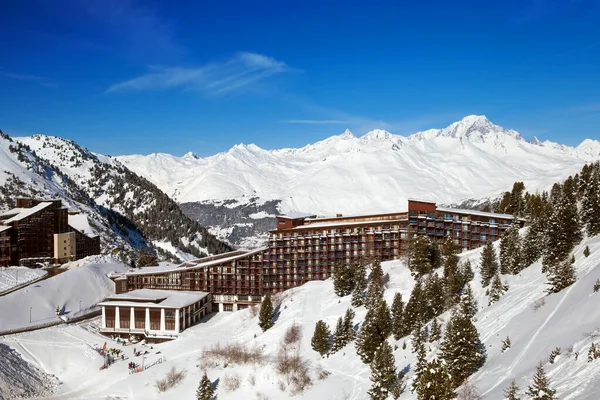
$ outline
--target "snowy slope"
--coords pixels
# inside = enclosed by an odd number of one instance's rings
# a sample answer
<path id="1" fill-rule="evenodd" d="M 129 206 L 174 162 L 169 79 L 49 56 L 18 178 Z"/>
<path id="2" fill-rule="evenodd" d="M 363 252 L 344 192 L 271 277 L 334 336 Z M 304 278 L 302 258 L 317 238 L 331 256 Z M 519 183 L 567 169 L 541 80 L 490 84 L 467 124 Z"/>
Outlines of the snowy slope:
<path id="1" fill-rule="evenodd" d="M 126 271 L 129 267 L 115 259 L 105 257 L 104 261 L 85 264 L 81 263 L 79 267 L 70 269 L 65 272 L 11 293 L 5 296 L 0 297 L 0 332 L 51 323 L 57 320 L 56 306 L 61 310 L 61 314 L 70 319 L 97 309 L 96 304 L 101 301 L 108 295 L 114 292 L 114 284 L 106 275 L 113 271 L 120 272 Z M 31 321 L 29 318 L 31 307 Z"/>
<path id="2" fill-rule="evenodd" d="M 237 199 L 242 203 L 255 196 L 263 200 L 281 200 L 281 212 L 302 211 L 324 214 L 387 211 L 402 208 L 406 198 L 430 199 L 443 203 L 452 203 L 474 198 L 495 197 L 502 191 L 509 190 L 515 181 L 524 181 L 528 190 L 543 189 L 579 170 L 584 162 L 600 159 L 600 142 L 588 139 L 575 148 L 550 142 L 527 141 L 518 133 L 493 124 L 483 116 L 469 116 L 443 129 L 433 129 L 405 137 L 377 129 L 357 138 L 348 130 L 342 134 L 298 149 L 265 150 L 255 145 L 238 144 L 226 152 L 205 158 L 199 158 L 190 153 L 180 158 L 167 154 L 136 155 L 117 157 L 121 162 L 137 173 L 147 178 L 180 203 L 229 199 Z"/>
<path id="3" fill-rule="evenodd" d="M 89 351 L 90 346 L 102 344 L 104 339 L 92 333 L 90 324 L 58 327 L 7 337 L 0 341 L 19 351 L 27 361 L 32 362 L 46 372 L 56 374 L 63 382 L 54 398 L 67 399 L 73 398 L 104 399 L 110 396 L 123 399 L 159 399 L 192 398 L 203 371 L 198 367 L 203 349 L 215 343 L 237 342 L 264 348 L 265 362 L 261 365 L 216 367 L 208 368 L 208 375 L 213 381 L 219 379 L 218 397 L 223 400 L 244 399 L 365 399 L 370 384 L 368 367 L 359 360 L 352 343 L 329 358 L 321 358 L 309 347 L 316 320 L 323 319 L 333 329 L 336 321 L 350 305 L 350 295 L 340 299 L 333 292 L 331 280 L 311 282 L 284 293 L 280 316 L 273 327 L 263 334 L 249 310 L 215 315 L 210 319 L 183 332 L 177 340 L 154 346 L 146 360 L 148 364 L 164 356 L 166 361 L 138 374 L 128 375 L 126 362 L 119 362 L 103 372 L 97 369 L 102 363 L 101 357 Z M 503 389 L 515 378 L 523 391 L 532 379 L 537 362 L 542 361 L 559 398 L 563 400 L 596 400 L 600 391 L 600 360 L 587 363 L 587 350 L 600 333 L 600 310 L 597 306 L 600 294 L 592 292 L 593 283 L 600 278 L 600 237 L 585 240 L 575 251 L 578 280 L 576 284 L 560 293 L 544 297 L 545 279 L 537 262 L 517 276 L 505 276 L 511 287 L 501 300 L 489 307 L 477 273 L 471 284 L 480 307 L 476 317 L 476 325 L 487 350 L 487 362 L 471 379 L 486 400 L 501 400 Z M 280 387 L 282 379 L 275 371 L 273 364 L 286 330 L 294 323 L 301 325 L 302 337 L 298 349 L 309 365 L 313 384 L 306 392 L 293 396 L 284 381 L 284 392 Z M 384 272 L 389 272 L 391 279 L 384 298 L 390 302 L 396 292 L 400 292 L 406 302 L 414 283 L 408 270 L 401 261 L 383 263 Z M 188 371 L 183 383 L 163 394 L 158 393 L 153 384 L 173 366 Z M 406 338 L 407 350 L 402 349 L 403 338 L 397 342 L 390 338 L 392 345 L 399 345 L 395 351 L 396 367 L 402 369 L 414 364 L 410 341 Z M 224 384 L 226 376 L 240 376 L 240 389 L 227 391 Z M 481 250 L 475 250 L 461 255 L 462 260 L 471 259 L 476 272 Z M 554 364 L 548 364 L 548 354 L 559 345 L 563 351 Z M 508 334 L 513 346 L 505 353 L 500 353 L 500 343 Z M 364 306 L 356 309 L 355 323 L 361 323 L 366 313 Z M 322 368 L 331 374 L 322 381 L 317 378 L 317 368 Z M 430 359 L 439 347 L 439 342 L 427 345 Z M 546 303 L 536 311 L 532 305 L 543 296 Z M 587 244 L 592 249 L 589 258 L 583 257 L 582 252 Z M 400 398 L 404 400 L 417 398 L 407 390 Z M 444 325 L 449 317 L 447 312 L 439 319 Z M 124 348 L 126 356 L 131 356 L 131 346 Z M 117 345 L 108 340 L 109 347 Z M 82 370 L 86 380 L 80 379 Z"/>

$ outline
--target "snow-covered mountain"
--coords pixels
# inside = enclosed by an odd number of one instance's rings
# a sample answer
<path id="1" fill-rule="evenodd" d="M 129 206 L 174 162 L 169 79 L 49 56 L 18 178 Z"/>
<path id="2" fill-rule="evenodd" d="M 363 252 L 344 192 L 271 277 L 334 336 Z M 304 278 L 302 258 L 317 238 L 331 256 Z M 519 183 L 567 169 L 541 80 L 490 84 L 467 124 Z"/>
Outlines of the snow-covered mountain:
<path id="1" fill-rule="evenodd" d="M 588 139 L 575 148 L 547 141 L 525 140 L 518 132 L 495 125 L 484 116 L 468 116 L 443 129 L 432 129 L 404 137 L 377 129 L 357 138 L 349 131 L 301 148 L 266 150 L 255 145 L 238 144 L 228 151 L 202 159 L 191 153 L 181 157 L 160 153 L 146 156 L 136 155 L 117 157 L 123 164 L 149 180 L 182 205 L 182 209 L 190 216 L 211 227 L 211 231 L 235 244 L 249 245 L 242 237 L 259 236 L 273 227 L 273 203 L 277 203 L 279 212 L 309 212 L 323 215 L 380 212 L 404 209 L 407 198 L 419 198 L 448 204 L 496 197 L 510 188 L 515 181 L 523 181 L 529 191 L 545 189 L 580 170 L 583 164 L 600 158 L 600 142 Z M 257 218 L 263 214 L 267 219 Z"/>
<path id="2" fill-rule="evenodd" d="M 588 139 L 576 148 L 549 142 L 527 141 L 518 132 L 495 125 L 484 116 L 468 116 L 444 129 L 433 129 L 416 133 L 407 137 L 392 134 L 383 130 L 374 130 L 360 137 L 354 136 L 350 131 L 301 148 L 289 148 L 277 150 L 265 150 L 253 144 L 239 144 L 227 151 L 210 157 L 200 158 L 191 153 L 178 157 L 162 153 L 145 156 L 135 155 L 117 157 L 121 162 L 137 173 L 147 178 L 179 203 L 233 199 L 244 202 L 253 196 L 263 200 L 281 200 L 281 212 L 302 211 L 324 214 L 381 211 L 399 209 L 407 198 L 422 198 L 444 203 L 453 203 L 474 198 L 495 197 L 501 192 L 510 188 L 515 181 L 524 181 L 529 190 L 541 189 L 576 172 L 587 162 L 600 158 L 600 142 Z"/>
<path id="3" fill-rule="evenodd" d="M 137 249 L 145 246 L 159 250 L 167 258 L 182 258 L 198 256 L 202 254 L 226 251 L 228 247 L 209 234 L 202 226 L 186 217 L 175 203 L 150 182 L 130 171 L 115 159 L 93 153 L 69 140 L 41 135 L 34 135 L 30 137 L 12 138 L 0 132 L 0 208 L 5 209 L 14 206 L 14 197 L 21 195 L 45 198 L 60 198 L 67 207 L 81 211 L 87 215 L 94 230 L 101 235 L 102 251 L 117 251 L 125 259 Z"/>

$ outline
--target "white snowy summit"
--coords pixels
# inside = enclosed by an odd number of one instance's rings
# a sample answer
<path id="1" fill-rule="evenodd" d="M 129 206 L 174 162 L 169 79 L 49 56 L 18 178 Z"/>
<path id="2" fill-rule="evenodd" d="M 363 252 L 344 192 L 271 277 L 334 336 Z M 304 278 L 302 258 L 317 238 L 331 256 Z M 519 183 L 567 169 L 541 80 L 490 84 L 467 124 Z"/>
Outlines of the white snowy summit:
<path id="1" fill-rule="evenodd" d="M 234 199 L 242 203 L 253 196 L 263 200 L 281 200 L 281 212 L 302 211 L 323 214 L 373 212 L 394 210 L 409 197 L 434 199 L 441 204 L 497 196 L 502 190 L 509 190 L 515 181 L 523 181 L 529 190 L 545 189 L 579 170 L 584 163 L 600 159 L 600 142 L 588 139 L 576 148 L 547 141 L 541 142 L 535 138 L 530 143 L 517 132 L 494 124 L 484 116 L 470 115 L 442 129 L 431 129 L 408 136 L 395 135 L 384 130 L 374 130 L 358 137 L 348 130 L 343 133 L 303 147 L 268 151 L 255 145 L 236 145 L 228 151 L 204 158 L 178 157 L 162 154 L 122 156 L 118 159 L 132 170 L 148 179 L 180 203 Z"/>

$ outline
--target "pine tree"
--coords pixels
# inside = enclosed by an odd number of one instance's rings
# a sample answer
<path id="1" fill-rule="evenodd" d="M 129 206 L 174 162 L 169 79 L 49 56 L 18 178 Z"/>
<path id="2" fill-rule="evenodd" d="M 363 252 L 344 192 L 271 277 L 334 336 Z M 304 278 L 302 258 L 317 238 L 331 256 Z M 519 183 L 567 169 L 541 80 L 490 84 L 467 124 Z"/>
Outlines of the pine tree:
<path id="1" fill-rule="evenodd" d="M 586 246 L 583 253 L 586 258 L 589 257 L 590 253 L 590 251 L 589 246 Z"/>
<path id="2" fill-rule="evenodd" d="M 474 273 L 471 264 L 470 260 L 466 260 L 460 267 L 461 273 L 462 278 L 463 276 L 463 286 L 471 281 L 474 277 Z"/>
<path id="3" fill-rule="evenodd" d="M 477 304 L 474 298 L 471 287 L 468 283 L 461 299 L 461 303 L 460 306 L 463 313 L 471 318 L 474 317 L 478 310 Z"/>
<path id="4" fill-rule="evenodd" d="M 424 275 L 429 273 L 432 269 L 430 253 L 431 243 L 429 237 L 426 235 L 419 235 L 414 239 L 413 248 L 410 255 L 409 268 L 413 276 L 417 279 Z"/>
<path id="5" fill-rule="evenodd" d="M 329 349 L 329 342 L 331 334 L 329 328 L 325 322 L 319 319 L 315 326 L 315 330 L 313 336 L 311 340 L 311 344 L 312 348 L 323 356 Z"/>
<path id="6" fill-rule="evenodd" d="M 210 380 L 207 376 L 206 372 L 205 372 L 199 384 L 198 388 L 196 392 L 196 400 L 209 400 L 213 399 L 215 390 Z"/>
<path id="7" fill-rule="evenodd" d="M 584 223 L 586 231 L 589 236 L 594 236 L 600 233 L 600 166 L 596 163 L 592 165 L 585 165 L 582 170 L 580 182 L 581 202 L 581 219 Z"/>
<path id="8" fill-rule="evenodd" d="M 352 293 L 351 304 L 354 307 L 359 307 L 364 305 L 365 296 L 365 292 L 367 288 L 366 270 L 364 263 L 358 263 L 353 270 L 353 277 L 354 285 Z"/>
<path id="9" fill-rule="evenodd" d="M 451 375 L 454 388 L 460 386 L 464 381 L 468 377 L 483 365 L 485 361 L 485 349 L 479 338 L 479 335 L 470 317 L 460 310 L 454 311 L 446 327 L 445 331 L 444 340 L 441 346 L 441 350 L 442 358 L 445 362 Z"/>
<path id="10" fill-rule="evenodd" d="M 455 245 L 452 238 L 448 236 L 444 243 L 444 277 L 445 295 L 446 307 L 449 308 L 458 302 L 460 297 L 460 293 L 465 283 L 465 279 L 459 268 L 459 259 L 457 255 L 458 249 Z"/>
<path id="11" fill-rule="evenodd" d="M 372 383 L 371 387 L 368 392 L 371 399 L 376 400 L 386 400 L 391 393 L 394 387 L 399 384 L 397 375 L 396 374 L 395 359 L 393 355 L 391 347 L 386 340 L 380 346 L 375 353 L 373 360 L 370 365 L 371 371 L 370 379 Z"/>
<path id="12" fill-rule="evenodd" d="M 541 361 L 537 367 L 537 369 L 532 384 L 528 387 L 527 394 L 532 400 L 556 400 L 556 390 L 550 388 L 550 382 L 546 375 Z"/>
<path id="13" fill-rule="evenodd" d="M 334 290 L 337 296 L 343 297 L 351 293 L 353 284 L 353 280 L 352 271 L 350 267 L 342 262 L 338 262 L 335 264 L 333 276 Z"/>
<path id="14" fill-rule="evenodd" d="M 420 376 L 416 385 L 417 396 L 418 400 L 448 400 L 455 399 L 456 395 L 453 390 L 450 376 L 444 364 L 438 360 L 434 359 L 426 365 L 423 372 Z"/>
<path id="15" fill-rule="evenodd" d="M 491 286 L 489 290 L 489 300 L 488 305 L 490 305 L 498 301 L 500 298 L 504 293 L 504 288 L 502 282 L 500 278 L 500 274 L 498 273 L 497 272 L 492 280 Z"/>
<path id="16" fill-rule="evenodd" d="M 259 315 L 259 325 L 264 332 L 270 328 L 274 325 L 273 319 L 274 315 L 274 311 L 270 293 L 269 295 L 268 293 L 261 304 Z"/>
<path id="17" fill-rule="evenodd" d="M 379 305 L 376 312 L 377 325 L 379 336 L 381 340 L 385 339 L 391 335 L 392 329 L 392 322 L 390 310 L 388 305 L 386 301 L 382 300 Z"/>
<path id="18" fill-rule="evenodd" d="M 377 307 L 383 296 L 383 274 L 380 263 L 377 260 L 372 266 L 372 270 L 370 276 L 365 302 L 365 306 L 368 310 L 374 307 Z"/>
<path id="19" fill-rule="evenodd" d="M 504 341 L 502 341 L 501 352 L 503 353 L 508 350 L 511 346 L 511 341 L 509 336 L 508 335 Z"/>
<path id="20" fill-rule="evenodd" d="M 521 247 L 518 224 L 513 224 L 502 234 L 500 241 L 500 253 L 499 257 L 500 263 L 500 272 L 503 274 L 516 274 L 520 272 L 521 268 Z"/>
<path id="21" fill-rule="evenodd" d="M 434 241 L 430 241 L 429 254 L 430 264 L 432 269 L 435 270 L 439 268 L 443 265 L 441 251 L 439 245 Z"/>
<path id="22" fill-rule="evenodd" d="M 356 333 L 354 329 L 354 325 L 353 320 L 355 316 L 355 312 L 350 308 L 348 308 L 345 314 L 343 321 L 344 330 L 345 334 L 346 344 L 350 342 L 355 339 L 356 335 Z"/>
<path id="23" fill-rule="evenodd" d="M 430 341 L 433 342 L 441 339 L 441 335 L 442 333 L 441 329 L 441 325 L 436 318 L 433 319 L 430 337 Z"/>
<path id="24" fill-rule="evenodd" d="M 342 317 L 339 317 L 338 322 L 337 320 L 336 328 L 333 335 L 333 341 L 331 349 L 331 352 L 334 353 L 338 351 L 344 347 L 347 343 L 347 334 Z"/>
<path id="25" fill-rule="evenodd" d="M 393 301 L 391 309 L 392 321 L 392 331 L 395 340 L 398 340 L 406 334 L 404 329 L 403 318 L 404 308 L 404 304 L 402 300 L 402 296 L 400 292 L 396 292 Z"/>
<path id="26" fill-rule="evenodd" d="M 547 290 L 548 293 L 557 293 L 576 282 L 576 274 L 573 265 L 570 261 L 563 261 L 558 265 L 552 268 L 548 273 L 548 283 L 550 286 Z"/>
<path id="27" fill-rule="evenodd" d="M 424 292 L 421 281 L 418 280 L 412 290 L 410 298 L 406 305 L 403 317 L 404 332 L 411 332 L 419 325 L 421 325 L 425 322 L 424 317 L 426 304 Z"/>
<path id="28" fill-rule="evenodd" d="M 518 395 L 519 388 L 518 387 L 515 380 L 512 380 L 510 385 L 504 392 L 504 399 L 507 400 L 520 400 L 520 398 Z"/>
<path id="29" fill-rule="evenodd" d="M 532 195 L 528 196 L 527 207 L 527 214 L 529 218 L 529 227 L 523 239 L 521 255 L 521 265 L 524 268 L 529 266 L 539 259 L 543 252 L 545 247 L 546 222 L 550 216 L 551 206 L 548 201 L 546 191 L 540 195 Z"/>
<path id="30" fill-rule="evenodd" d="M 420 380 L 427 367 L 426 353 L 425 344 L 426 338 L 422 326 L 417 326 L 413 333 L 412 341 L 411 343 L 412 347 L 412 351 L 416 358 L 416 361 L 414 369 L 414 376 L 412 388 L 413 391 L 416 391 L 419 386 Z"/>
<path id="31" fill-rule="evenodd" d="M 369 309 L 364 320 L 359 330 L 355 344 L 357 353 L 364 363 L 369 364 L 372 360 L 375 352 L 385 338 L 380 332 L 378 324 L 378 308 L 372 308 L 374 309 Z"/>
<path id="32" fill-rule="evenodd" d="M 433 272 L 425 281 L 425 290 L 426 306 L 424 316 L 424 321 L 427 321 L 432 318 L 441 315 L 445 310 L 445 305 L 444 301 L 440 301 L 445 298 L 444 285 L 444 281 L 439 277 L 437 273 Z"/>
<path id="33" fill-rule="evenodd" d="M 488 241 L 485 246 L 481 254 L 480 269 L 480 273 L 482 281 L 482 285 L 485 287 L 488 286 L 495 273 L 498 271 L 498 264 L 496 254 L 492 242 Z"/>

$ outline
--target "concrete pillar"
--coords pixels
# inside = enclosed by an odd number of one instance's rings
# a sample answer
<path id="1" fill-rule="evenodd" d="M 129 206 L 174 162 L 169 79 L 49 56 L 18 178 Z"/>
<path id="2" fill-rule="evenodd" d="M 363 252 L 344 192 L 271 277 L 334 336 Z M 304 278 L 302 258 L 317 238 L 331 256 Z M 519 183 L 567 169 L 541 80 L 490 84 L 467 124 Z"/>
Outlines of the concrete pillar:
<path id="1" fill-rule="evenodd" d="M 235 303 L 233 305 L 232 311 L 238 311 L 238 305 L 239 304 Z"/>
<path id="2" fill-rule="evenodd" d="M 161 308 L 160 325 L 160 329 L 161 331 L 165 331 L 166 330 L 165 317 L 165 309 L 163 308 Z"/>
<path id="3" fill-rule="evenodd" d="M 135 328 L 135 308 L 133 307 L 131 307 L 130 314 L 130 330 L 136 329 Z"/>
<path id="4" fill-rule="evenodd" d="M 145 310 L 145 331 L 149 331 L 150 329 L 150 310 L 151 309 L 147 308 Z"/>
<path id="5" fill-rule="evenodd" d="M 224 310 L 224 308 L 223 303 L 220 303 L 218 304 L 219 312 L 223 312 Z"/>
<path id="6" fill-rule="evenodd" d="M 185 323 L 184 321 L 183 327 L 180 327 L 180 309 L 177 309 L 175 312 L 175 330 L 176 332 L 180 332 L 180 328 L 183 330 L 184 328 L 185 330 Z M 183 309 L 184 314 L 185 314 L 185 310 Z"/>
<path id="7" fill-rule="evenodd" d="M 105 306 L 103 306 L 101 307 L 102 311 L 101 326 L 102 328 L 106 328 L 106 313 Z"/>
<path id="8" fill-rule="evenodd" d="M 116 306 L 115 309 L 115 328 L 116 330 L 120 329 L 120 311 L 118 306 Z"/>
<path id="9" fill-rule="evenodd" d="M 191 305 L 188 309 L 188 321 L 187 325 L 190 326 L 191 326 L 193 322 L 192 320 L 193 308 Z"/>

